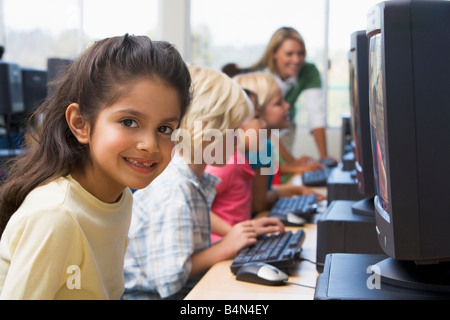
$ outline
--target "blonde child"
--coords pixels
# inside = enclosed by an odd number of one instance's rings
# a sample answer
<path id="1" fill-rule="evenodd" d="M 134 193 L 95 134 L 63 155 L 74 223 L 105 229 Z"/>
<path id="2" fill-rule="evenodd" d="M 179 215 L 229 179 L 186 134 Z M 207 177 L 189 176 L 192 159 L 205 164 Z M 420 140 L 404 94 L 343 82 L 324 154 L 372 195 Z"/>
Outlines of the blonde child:
<path id="1" fill-rule="evenodd" d="M 131 215 L 132 194 L 129 188 L 139 189 L 145 187 L 163 171 L 170 161 L 173 144 L 171 134 L 177 128 L 190 101 L 190 74 L 178 52 L 168 43 L 151 41 L 148 37 L 124 35 L 96 42 L 71 64 L 54 88 L 53 93 L 34 114 L 34 122 L 25 146 L 25 153 L 11 168 L 8 179 L 1 189 L 1 227 L 3 232 L 0 245 L 0 290 L 2 299 L 120 299 L 124 288 L 123 264 Z"/>
<path id="2" fill-rule="evenodd" d="M 210 208 L 215 195 L 215 188 L 219 179 L 205 172 L 205 168 L 212 158 L 223 164 L 234 152 L 234 148 L 227 150 L 224 142 L 227 130 L 236 129 L 251 115 L 252 111 L 250 104 L 243 91 L 236 83 L 224 74 L 209 69 L 190 67 L 193 83 L 193 101 L 178 131 L 178 142 L 172 161 L 164 172 L 149 187 L 134 193 L 133 213 L 129 236 L 130 240 L 126 255 L 125 266 L 125 275 L 126 281 L 124 299 L 181 299 L 207 269 L 219 261 L 233 258 L 242 247 L 256 243 L 257 232 L 251 221 L 244 221 L 235 225 L 221 241 L 211 246 L 210 235 L 211 231 L 210 216 Z"/>
<path id="3" fill-rule="evenodd" d="M 265 148 L 261 150 L 256 154 L 248 154 L 249 160 L 253 167 L 256 173 L 253 181 L 253 211 L 258 212 L 270 209 L 279 198 L 297 195 L 311 194 L 313 191 L 306 187 L 287 184 L 274 185 L 273 180 L 277 172 L 263 172 L 264 166 L 259 159 L 261 154 L 267 154 L 272 162 L 277 162 L 277 136 L 271 133 L 266 141 Z M 285 128 L 289 126 L 289 104 L 284 101 L 280 88 L 274 78 L 265 72 L 259 72 L 258 71 L 239 75 L 233 78 L 244 88 L 250 90 L 256 93 L 261 107 L 260 114 L 267 124 L 267 129 L 271 130 Z M 300 174 L 306 171 L 315 169 L 322 166 L 317 163 L 312 163 L 305 166 L 291 165 L 287 166 L 280 164 L 279 171 Z M 319 201 L 323 199 L 323 195 L 317 194 Z M 271 167 L 278 167 L 271 164 Z"/>
<path id="4" fill-rule="evenodd" d="M 239 132 L 240 134 L 239 138 L 242 145 L 242 150 L 237 150 L 228 160 L 226 166 L 220 166 L 208 165 L 205 171 L 221 179 L 221 181 L 216 187 L 217 194 L 212 204 L 211 215 L 212 226 L 211 241 L 215 242 L 219 240 L 228 233 L 232 226 L 239 222 L 252 219 L 252 198 L 253 178 L 255 174 L 245 154 L 252 150 L 257 151 L 259 144 L 259 135 L 266 127 L 266 123 L 260 115 L 258 98 L 253 91 L 245 90 L 254 107 L 254 112 L 253 117 L 241 125 Z M 283 224 L 278 219 L 268 218 L 253 220 L 255 227 L 263 233 L 284 232 Z"/>

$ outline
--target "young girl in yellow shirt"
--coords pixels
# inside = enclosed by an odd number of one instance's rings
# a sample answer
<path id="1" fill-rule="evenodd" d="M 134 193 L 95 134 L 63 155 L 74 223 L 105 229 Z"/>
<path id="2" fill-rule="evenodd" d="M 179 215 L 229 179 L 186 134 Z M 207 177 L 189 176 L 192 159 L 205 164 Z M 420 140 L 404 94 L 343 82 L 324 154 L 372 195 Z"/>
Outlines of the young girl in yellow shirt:
<path id="1" fill-rule="evenodd" d="M 33 115 L 34 120 L 27 138 L 24 153 L 8 171 L 9 175 L 0 192 L 0 231 L 2 235 L 0 246 L 0 298 L 5 299 L 119 299 L 124 289 L 123 264 L 131 215 L 132 195 L 129 188 L 138 189 L 145 187 L 162 172 L 170 161 L 173 144 L 171 134 L 179 125 L 191 98 L 191 82 L 188 70 L 179 54 L 172 45 L 164 42 L 153 42 L 147 37 L 126 35 L 98 41 L 71 64 L 57 83 L 52 86 L 52 94 Z"/>

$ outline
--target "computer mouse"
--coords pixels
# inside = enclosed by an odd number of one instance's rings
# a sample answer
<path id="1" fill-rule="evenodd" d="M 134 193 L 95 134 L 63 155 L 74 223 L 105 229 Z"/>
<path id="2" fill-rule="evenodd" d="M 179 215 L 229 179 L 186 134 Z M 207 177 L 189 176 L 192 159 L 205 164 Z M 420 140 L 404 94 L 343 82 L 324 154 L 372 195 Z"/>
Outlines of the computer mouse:
<path id="1" fill-rule="evenodd" d="M 286 219 L 287 217 L 287 222 L 294 225 L 303 226 L 306 222 L 306 220 L 293 213 L 288 213 Z"/>
<path id="2" fill-rule="evenodd" d="M 236 279 L 240 281 L 249 282 L 265 285 L 283 285 L 288 278 L 288 275 L 279 269 L 269 264 L 260 262 L 250 262 L 245 264 L 237 271 L 236 275 Z"/>

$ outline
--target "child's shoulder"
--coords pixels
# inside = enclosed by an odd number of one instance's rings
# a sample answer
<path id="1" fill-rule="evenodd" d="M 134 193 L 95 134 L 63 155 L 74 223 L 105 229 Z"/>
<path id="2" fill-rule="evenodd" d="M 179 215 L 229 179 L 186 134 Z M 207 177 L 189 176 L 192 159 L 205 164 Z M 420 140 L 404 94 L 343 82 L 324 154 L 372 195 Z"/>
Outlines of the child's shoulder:
<path id="1" fill-rule="evenodd" d="M 61 205 L 64 201 L 68 192 L 70 183 L 66 178 L 60 178 L 41 186 L 39 186 L 31 191 L 27 196 L 24 201 L 21 207 L 31 207 L 37 209 L 42 208 L 46 208 Z"/>
<path id="2" fill-rule="evenodd" d="M 61 189 L 62 186 L 52 182 L 46 185 L 34 189 L 27 197 L 19 209 L 11 217 L 6 227 L 2 237 L 2 245 L 7 246 L 13 253 L 19 244 L 24 250 L 37 251 L 55 247 L 59 249 L 54 251 L 62 254 L 71 248 L 78 247 L 82 243 L 80 240 L 83 236 L 78 222 L 64 205 L 64 188 Z"/>
<path id="3" fill-rule="evenodd" d="M 69 182 L 63 178 L 61 178 L 41 186 L 37 187 L 29 193 L 20 207 L 11 218 L 11 220 L 22 221 L 25 223 L 40 223 L 44 221 L 52 221 L 52 224 L 59 224 L 60 220 L 69 221 L 73 219 L 67 214 L 55 214 L 58 213 L 65 213 L 67 211 L 62 207 L 67 196 L 67 192 L 69 187 Z"/>

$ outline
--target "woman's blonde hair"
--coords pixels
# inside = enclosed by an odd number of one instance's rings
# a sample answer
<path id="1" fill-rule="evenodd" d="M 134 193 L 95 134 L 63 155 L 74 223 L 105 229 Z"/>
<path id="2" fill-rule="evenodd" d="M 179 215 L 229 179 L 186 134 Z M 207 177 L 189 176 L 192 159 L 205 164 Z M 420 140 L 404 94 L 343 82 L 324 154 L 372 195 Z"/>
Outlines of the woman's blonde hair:
<path id="1" fill-rule="evenodd" d="M 236 76 L 233 78 L 242 88 L 247 89 L 253 91 L 257 95 L 260 106 L 260 110 L 264 110 L 264 109 L 274 94 L 276 89 L 279 87 L 274 77 L 265 72 L 259 71 L 254 71 L 256 72 L 246 73 Z"/>
<path id="2" fill-rule="evenodd" d="M 274 59 L 273 58 L 274 53 L 279 49 L 283 42 L 287 39 L 292 39 L 297 41 L 304 47 L 306 55 L 306 48 L 305 43 L 303 38 L 298 31 L 293 28 L 289 27 L 282 27 L 275 31 L 270 40 L 263 55 L 260 60 L 250 68 L 257 69 L 263 69 L 268 68 L 271 73 L 277 74 L 277 71 Z"/>
<path id="3" fill-rule="evenodd" d="M 253 108 L 251 103 L 244 91 L 236 82 L 223 73 L 210 69 L 190 66 L 189 69 L 192 80 L 192 87 L 193 95 L 191 104 L 186 114 L 181 123 L 180 128 L 187 131 L 191 138 L 191 142 L 193 146 L 204 139 L 204 133 L 211 129 L 219 130 L 224 137 L 227 129 L 236 129 L 251 116 L 253 112 Z M 198 123 L 201 123 L 202 132 L 198 132 Z"/>

